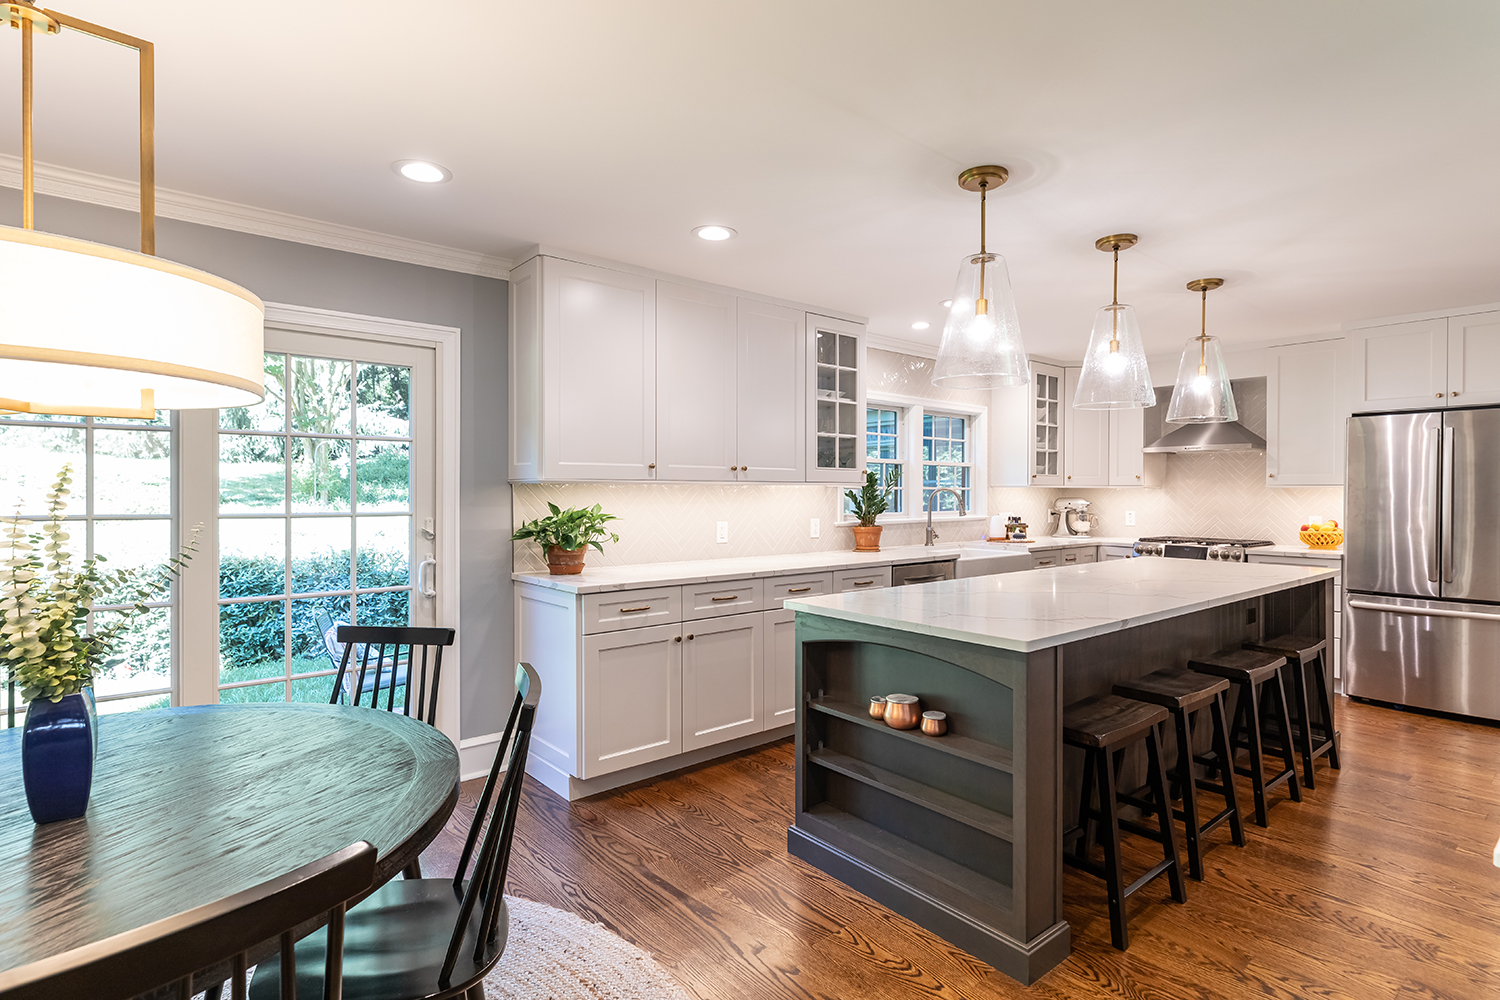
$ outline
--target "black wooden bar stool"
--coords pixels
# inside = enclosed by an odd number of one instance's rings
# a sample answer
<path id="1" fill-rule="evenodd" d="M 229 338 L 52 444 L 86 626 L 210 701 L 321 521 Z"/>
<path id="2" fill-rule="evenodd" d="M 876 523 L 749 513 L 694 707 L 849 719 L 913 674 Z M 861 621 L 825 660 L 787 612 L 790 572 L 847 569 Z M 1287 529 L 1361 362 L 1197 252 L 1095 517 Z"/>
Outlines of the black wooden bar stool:
<path id="1" fill-rule="evenodd" d="M 1331 768 L 1340 769 L 1337 738 L 1332 725 L 1333 715 L 1324 662 L 1328 640 L 1296 635 L 1282 635 L 1259 642 L 1246 643 L 1245 648 L 1288 657 L 1292 683 L 1290 705 L 1293 715 L 1293 737 L 1303 758 L 1303 785 L 1310 790 L 1314 788 L 1314 762 L 1317 757 L 1327 755 Z M 1309 668 L 1314 679 L 1313 693 L 1322 720 L 1313 722 L 1307 680 Z"/>
<path id="2" fill-rule="evenodd" d="M 1233 842 L 1242 848 L 1246 843 L 1234 785 L 1232 769 L 1215 768 L 1223 775 L 1218 782 L 1196 777 L 1192 768 L 1195 761 L 1211 766 L 1212 758 L 1193 755 L 1193 715 L 1201 710 L 1208 710 L 1212 727 L 1212 749 L 1219 759 L 1232 759 L 1224 696 L 1230 685 L 1228 680 L 1178 668 L 1166 668 L 1137 679 L 1114 686 L 1114 694 L 1166 708 L 1174 720 L 1177 741 L 1176 782 L 1181 792 L 1184 807 L 1173 814 L 1185 824 L 1189 872 L 1192 878 L 1201 881 L 1204 877 L 1202 838 L 1225 822 L 1229 823 Z M 1224 798 L 1225 807 L 1207 821 L 1200 822 L 1197 789 L 1218 793 Z"/>
<path id="3" fill-rule="evenodd" d="M 1064 743 L 1085 750 L 1085 768 L 1077 825 L 1063 832 L 1064 845 L 1072 837 L 1080 838 L 1072 853 L 1064 853 L 1065 862 L 1103 879 L 1107 886 L 1113 946 L 1124 951 L 1129 946 L 1124 901 L 1160 874 L 1167 873 L 1173 900 L 1186 903 L 1186 891 L 1179 860 L 1165 771 L 1162 763 L 1158 727 L 1168 719 L 1168 712 L 1163 708 L 1111 694 L 1087 699 L 1063 710 Z M 1124 885 L 1120 853 L 1120 832 L 1122 828 L 1162 844 L 1164 859 L 1128 886 Z M 1143 740 L 1147 746 L 1150 801 L 1118 792 L 1118 760 L 1127 747 Z M 1122 804 L 1132 805 L 1158 817 L 1157 829 L 1120 817 L 1118 807 Z M 1092 830 L 1096 824 L 1105 859 L 1102 867 L 1088 858 Z M 1098 809 L 1091 804 L 1096 784 L 1099 792 Z"/>
<path id="4" fill-rule="evenodd" d="M 1223 764 L 1251 780 L 1257 825 L 1268 827 L 1266 794 L 1285 781 L 1291 798 L 1300 803 L 1301 794 L 1296 772 L 1292 741 L 1287 736 L 1289 715 L 1282 671 L 1287 662 L 1286 656 L 1233 647 L 1191 659 L 1188 665 L 1191 670 L 1230 680 L 1238 689 L 1236 711 L 1230 737 L 1232 756 L 1241 748 L 1250 751 L 1249 767 L 1240 769 L 1235 755 Z M 1269 779 L 1265 773 L 1263 757 L 1266 750 L 1262 699 L 1266 683 L 1270 684 L 1269 699 L 1278 723 L 1276 744 L 1284 761 L 1283 769 Z"/>

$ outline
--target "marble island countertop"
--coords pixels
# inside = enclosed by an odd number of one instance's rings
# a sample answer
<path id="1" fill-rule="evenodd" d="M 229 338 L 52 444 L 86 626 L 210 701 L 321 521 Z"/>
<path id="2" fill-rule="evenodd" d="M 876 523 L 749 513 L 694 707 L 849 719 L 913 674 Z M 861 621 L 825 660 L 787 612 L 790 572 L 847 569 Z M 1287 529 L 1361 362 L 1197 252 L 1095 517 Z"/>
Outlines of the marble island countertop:
<path id="1" fill-rule="evenodd" d="M 1223 564 L 1176 559 L 1140 558 L 879 590 L 786 601 L 784 607 L 800 612 L 1023 652 L 1047 648 L 1335 577 L 1337 569 L 1311 560 L 1306 567 L 1275 564 Z"/>

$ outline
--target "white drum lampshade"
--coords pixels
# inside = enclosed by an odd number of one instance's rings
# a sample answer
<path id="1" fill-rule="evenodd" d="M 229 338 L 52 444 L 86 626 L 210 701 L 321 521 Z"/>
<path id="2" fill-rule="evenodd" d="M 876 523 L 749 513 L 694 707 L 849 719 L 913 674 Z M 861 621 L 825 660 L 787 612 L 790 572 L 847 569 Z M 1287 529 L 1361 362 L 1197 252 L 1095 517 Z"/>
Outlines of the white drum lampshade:
<path id="1" fill-rule="evenodd" d="M 263 398 L 263 349 L 264 307 L 257 295 L 213 275 L 153 256 L 33 230 L 0 227 L 0 271 L 7 286 L 0 298 L 0 410 L 104 416 L 152 417 L 155 409 L 218 408 L 256 404 Z"/>

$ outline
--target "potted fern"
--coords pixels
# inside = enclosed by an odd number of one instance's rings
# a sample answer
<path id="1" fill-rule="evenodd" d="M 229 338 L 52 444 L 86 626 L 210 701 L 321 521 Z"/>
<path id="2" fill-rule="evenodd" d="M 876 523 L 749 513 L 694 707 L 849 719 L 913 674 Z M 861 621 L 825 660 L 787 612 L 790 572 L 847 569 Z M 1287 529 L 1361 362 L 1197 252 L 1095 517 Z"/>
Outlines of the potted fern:
<path id="1" fill-rule="evenodd" d="M 607 522 L 619 519 L 614 515 L 603 512 L 599 504 L 584 508 L 570 508 L 563 510 L 549 501 L 550 515 L 523 523 L 512 535 L 513 540 L 532 539 L 544 549 L 551 575 L 569 575 L 581 573 L 584 567 L 584 558 L 587 548 L 591 546 L 603 553 L 602 542 L 606 539 L 617 543 L 620 537 L 604 527 Z"/>
<path id="2" fill-rule="evenodd" d="M 889 509 L 889 499 L 899 485 L 899 469 L 893 467 L 889 482 L 883 490 L 879 486 L 874 470 L 867 470 L 865 482 L 860 491 L 846 490 L 845 495 L 851 503 L 851 512 L 858 521 L 852 528 L 856 543 L 854 551 L 880 552 L 880 539 L 883 529 L 875 520 Z"/>
<path id="3" fill-rule="evenodd" d="M 87 810 L 98 740 L 92 685 L 96 671 L 111 664 L 114 649 L 134 617 L 149 610 L 145 605 L 167 591 L 196 547 L 196 534 L 174 559 L 152 569 L 105 571 L 103 555 L 95 554 L 74 566 L 65 517 L 72 467 L 64 464 L 48 495 L 48 514 L 39 531 L 31 532 L 32 523 L 19 517 L 3 518 L 9 552 L 0 569 L 0 654 L 28 705 L 21 743 L 23 782 L 33 820 L 43 823 L 80 817 Z M 89 632 L 89 615 L 97 599 L 107 592 L 112 602 L 130 606 L 113 624 Z"/>

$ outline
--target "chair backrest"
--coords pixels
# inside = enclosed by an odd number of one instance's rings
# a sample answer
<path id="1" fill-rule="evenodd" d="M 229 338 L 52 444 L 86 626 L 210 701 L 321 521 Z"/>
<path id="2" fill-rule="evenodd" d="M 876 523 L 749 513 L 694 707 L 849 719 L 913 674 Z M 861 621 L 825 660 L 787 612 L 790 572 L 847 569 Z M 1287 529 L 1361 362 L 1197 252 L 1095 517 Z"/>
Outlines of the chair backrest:
<path id="1" fill-rule="evenodd" d="M 453 645 L 456 633 L 453 628 L 339 625 L 336 630 L 336 638 L 343 648 L 329 704 L 337 704 L 346 690 L 346 679 L 353 679 L 348 694 L 353 705 L 360 706 L 365 692 L 369 691 L 371 708 L 379 708 L 383 681 L 386 692 L 385 710 L 394 710 L 396 687 L 404 687 L 402 712 L 435 726 L 444 647 Z M 413 689 L 417 711 L 413 712 Z"/>
<path id="2" fill-rule="evenodd" d="M 477 965 L 500 956 L 485 953 L 497 944 L 502 899 L 535 712 L 541 693 L 541 680 L 530 664 L 520 663 L 515 672 L 516 695 L 504 733 L 476 809 L 454 879 L 454 891 L 463 893 L 459 914 L 438 983 L 446 988 L 459 956 L 476 905 L 483 904 L 473 958 Z M 483 832 L 481 847 L 469 874 L 471 858 Z"/>
<path id="3" fill-rule="evenodd" d="M 249 949 L 279 936 L 282 974 L 280 998 L 294 1000 L 294 930 L 327 914 L 329 942 L 325 982 L 340 984 L 331 995 L 338 996 L 342 981 L 343 920 L 347 901 L 371 888 L 377 852 L 369 843 L 361 841 L 300 868 L 237 894 L 37 962 L 0 972 L 0 996 L 8 1000 L 55 1000 L 60 997 L 86 997 L 92 1000 L 123 1000 L 166 987 L 175 987 L 175 998 L 190 1000 L 193 973 L 231 959 L 237 996 L 243 997 Z"/>

